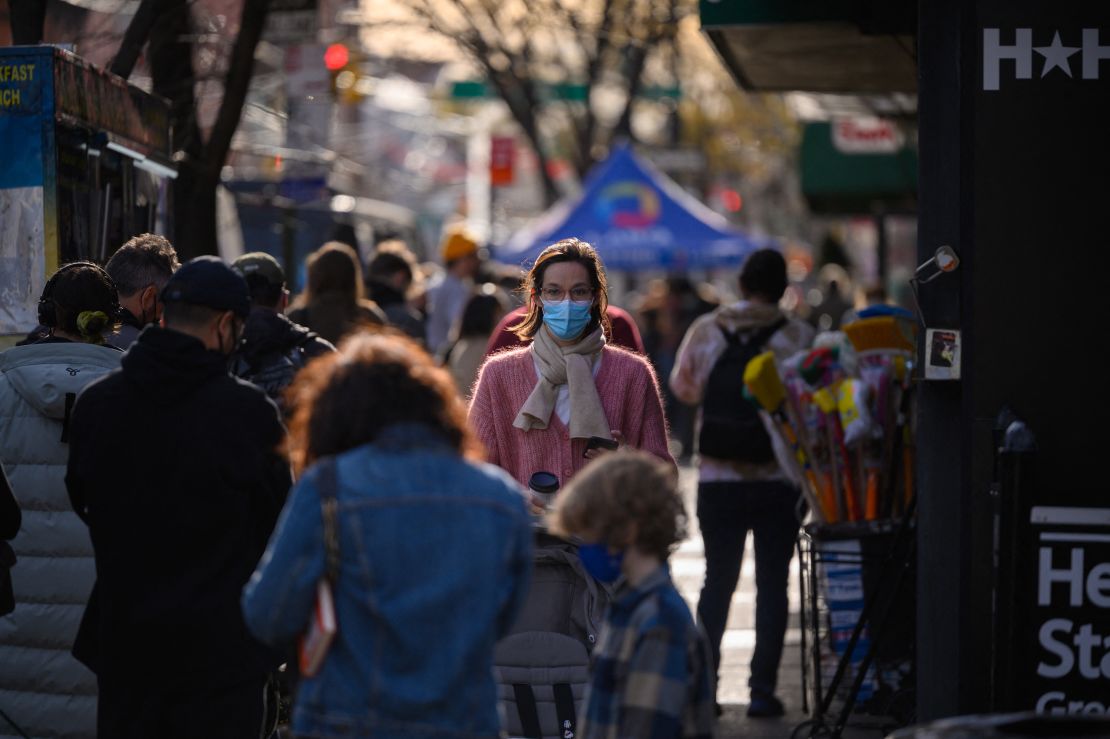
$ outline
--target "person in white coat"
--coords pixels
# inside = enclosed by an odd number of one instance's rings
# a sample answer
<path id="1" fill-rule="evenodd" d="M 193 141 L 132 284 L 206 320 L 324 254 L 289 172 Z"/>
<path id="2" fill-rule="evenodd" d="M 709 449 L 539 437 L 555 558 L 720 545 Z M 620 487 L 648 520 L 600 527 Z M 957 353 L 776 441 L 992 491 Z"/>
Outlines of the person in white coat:
<path id="1" fill-rule="evenodd" d="M 104 333 L 113 330 L 120 310 L 115 285 L 104 269 L 83 261 L 60 268 L 46 285 L 39 306 L 40 321 L 50 329 L 50 335 L 33 344 L 14 347 L 0 354 L 0 457 L 22 514 L 22 527 L 11 544 L 18 560 L 11 573 L 15 602 L 14 612 L 0 618 L 0 712 L 0 739 L 22 736 L 91 739 L 96 736 L 96 677 L 71 655 L 71 648 L 95 578 L 93 552 L 87 528 L 72 509 L 64 482 L 68 455 L 66 426 L 70 409 L 82 389 L 120 364 L 121 351 L 104 344 Z"/>

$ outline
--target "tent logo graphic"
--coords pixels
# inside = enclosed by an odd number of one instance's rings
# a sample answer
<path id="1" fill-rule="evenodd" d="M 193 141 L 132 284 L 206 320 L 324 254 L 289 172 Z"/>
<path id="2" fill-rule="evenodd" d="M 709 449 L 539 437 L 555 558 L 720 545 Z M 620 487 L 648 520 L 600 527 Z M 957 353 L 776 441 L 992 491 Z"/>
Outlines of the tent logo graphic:
<path id="1" fill-rule="evenodd" d="M 598 218 L 612 227 L 637 230 L 647 228 L 660 219 L 660 200 L 655 191 L 641 182 L 625 180 L 616 182 L 608 186 L 600 193 L 595 206 Z"/>

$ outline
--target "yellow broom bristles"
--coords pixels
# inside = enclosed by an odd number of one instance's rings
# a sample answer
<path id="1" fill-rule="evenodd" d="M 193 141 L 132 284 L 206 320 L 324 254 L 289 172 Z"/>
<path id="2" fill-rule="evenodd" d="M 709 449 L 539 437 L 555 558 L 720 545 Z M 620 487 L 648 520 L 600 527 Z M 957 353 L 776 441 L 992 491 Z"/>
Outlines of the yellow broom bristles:
<path id="1" fill-rule="evenodd" d="M 879 316 L 857 320 L 842 326 L 842 330 L 848 337 L 856 351 L 861 354 L 871 351 L 892 351 L 914 352 L 916 345 L 916 326 L 911 322 L 891 316 Z"/>
<path id="2" fill-rule="evenodd" d="M 774 361 L 774 354 L 769 351 L 761 354 L 750 360 L 744 372 L 744 383 L 749 392 L 764 410 L 774 413 L 784 402 L 786 392 Z"/>

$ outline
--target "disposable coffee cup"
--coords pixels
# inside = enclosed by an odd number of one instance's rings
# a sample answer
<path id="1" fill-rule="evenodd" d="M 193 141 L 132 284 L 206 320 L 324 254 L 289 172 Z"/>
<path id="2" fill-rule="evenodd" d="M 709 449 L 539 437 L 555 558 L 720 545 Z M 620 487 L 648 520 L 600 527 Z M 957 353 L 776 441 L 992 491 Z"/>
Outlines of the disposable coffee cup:
<path id="1" fill-rule="evenodd" d="M 557 476 L 552 473 L 544 471 L 538 471 L 531 475 L 528 486 L 532 498 L 539 507 L 548 508 L 554 501 L 560 486 Z"/>

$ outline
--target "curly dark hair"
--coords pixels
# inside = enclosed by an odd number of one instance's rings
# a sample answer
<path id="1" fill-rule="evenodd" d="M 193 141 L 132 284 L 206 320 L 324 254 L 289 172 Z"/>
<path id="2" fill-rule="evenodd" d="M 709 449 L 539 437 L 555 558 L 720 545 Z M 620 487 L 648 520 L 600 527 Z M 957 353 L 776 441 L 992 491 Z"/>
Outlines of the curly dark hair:
<path id="1" fill-rule="evenodd" d="M 576 238 L 566 238 L 545 248 L 540 254 L 524 279 L 520 290 L 525 294 L 527 311 L 522 321 L 507 328 L 523 340 L 531 339 L 543 325 L 542 301 L 539 294 L 547 266 L 562 262 L 578 262 L 586 268 L 591 285 L 596 292 L 596 301 L 591 311 L 591 320 L 583 333 L 588 334 L 601 325 L 607 339 L 611 336 L 611 327 L 606 311 L 608 306 L 607 283 L 601 259 L 592 245 Z"/>
<path id="2" fill-rule="evenodd" d="M 641 451 L 626 448 L 605 455 L 586 466 L 557 496 L 555 509 L 548 519 L 551 532 L 561 535 L 598 537 L 602 541 L 617 548 L 634 544 L 642 551 L 665 560 L 678 542 L 685 538 L 687 518 L 678 487 L 677 471 L 674 467 L 651 455 Z"/>
<path id="3" fill-rule="evenodd" d="M 329 353 L 310 362 L 298 375 L 286 392 L 286 407 L 296 408 L 289 426 L 288 454 L 296 470 L 303 470 L 321 457 L 340 453 L 371 442 L 387 427 L 402 422 L 423 423 L 440 432 L 456 451 L 470 459 L 481 460 L 485 452 L 466 424 L 466 409 L 451 378 L 415 341 L 396 334 L 355 333 L 342 343 L 337 352 Z"/>

